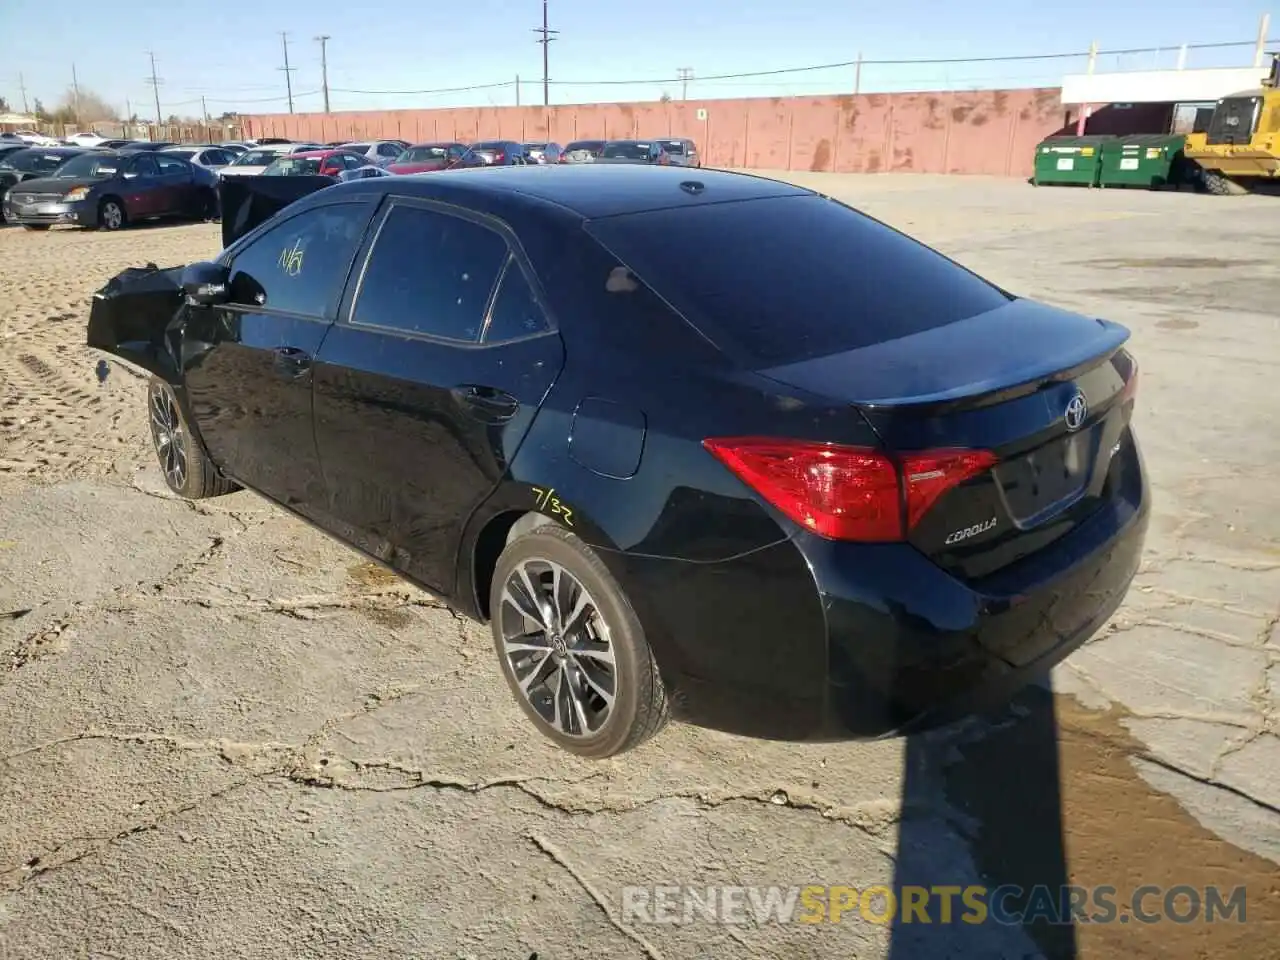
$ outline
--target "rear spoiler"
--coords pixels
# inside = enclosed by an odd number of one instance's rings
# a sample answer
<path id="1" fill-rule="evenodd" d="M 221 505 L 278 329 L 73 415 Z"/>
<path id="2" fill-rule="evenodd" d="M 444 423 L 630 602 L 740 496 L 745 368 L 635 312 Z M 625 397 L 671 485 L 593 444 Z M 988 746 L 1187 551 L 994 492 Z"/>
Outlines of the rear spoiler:
<path id="1" fill-rule="evenodd" d="M 266 221 L 293 202 L 336 183 L 333 177 L 316 175 L 312 176 L 229 176 L 220 178 L 218 187 L 223 247 L 227 247 Z"/>

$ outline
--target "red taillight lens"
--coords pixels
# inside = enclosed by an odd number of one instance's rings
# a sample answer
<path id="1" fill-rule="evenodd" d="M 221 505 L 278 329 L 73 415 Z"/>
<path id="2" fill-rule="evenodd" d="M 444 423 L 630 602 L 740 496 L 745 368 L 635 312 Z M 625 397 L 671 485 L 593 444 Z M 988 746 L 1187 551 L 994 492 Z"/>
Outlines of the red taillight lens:
<path id="1" fill-rule="evenodd" d="M 1135 399 L 1139 381 L 1139 369 L 1135 361 L 1131 368 L 1129 377 L 1122 390 L 1122 402 L 1129 402 Z"/>
<path id="2" fill-rule="evenodd" d="M 900 541 L 945 491 L 995 464 L 997 458 L 987 451 L 947 450 L 910 453 L 896 462 L 879 451 L 827 443 L 759 438 L 704 439 L 703 446 L 777 509 L 807 529 L 829 539 L 868 542 Z"/>
<path id="3" fill-rule="evenodd" d="M 505 152 L 499 151 L 494 153 L 494 163 L 501 164 L 505 159 Z"/>
<path id="4" fill-rule="evenodd" d="M 997 458 L 989 451 L 963 450 L 936 450 L 902 455 L 901 466 L 907 516 L 907 529 L 911 530 L 945 492 L 993 466 Z"/>

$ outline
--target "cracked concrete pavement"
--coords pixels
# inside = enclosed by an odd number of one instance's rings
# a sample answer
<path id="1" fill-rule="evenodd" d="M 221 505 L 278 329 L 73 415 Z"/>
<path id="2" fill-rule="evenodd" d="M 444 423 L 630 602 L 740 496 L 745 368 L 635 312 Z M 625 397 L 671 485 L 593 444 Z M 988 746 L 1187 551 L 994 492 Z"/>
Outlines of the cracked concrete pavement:
<path id="1" fill-rule="evenodd" d="M 0 230 L 0 950 L 0 957 L 190 957 L 778 957 L 1274 957 L 1280 938 L 1280 504 L 1276 377 L 1280 364 L 1277 198 L 1055 189 L 981 178 L 796 176 L 922 238 L 1014 291 L 1129 324 L 1142 368 L 1137 424 L 1157 498 L 1146 560 L 1125 607 L 1095 639 L 1007 709 L 925 737 L 866 744 L 798 745 L 754 742 L 676 725 L 630 756 L 593 764 L 558 753 L 528 729 L 493 664 L 487 632 L 247 492 L 193 505 L 171 498 L 158 476 L 145 433 L 142 381 L 117 366 L 95 376 L 99 358 L 82 347 L 88 294 L 123 266 L 203 258 L 217 250 L 215 226 L 164 226 L 111 234 Z M 1008 884 L 1247 886 L 1247 923 L 1088 924 L 1073 929 L 998 924 L 644 925 L 621 914 L 624 884 Z"/>

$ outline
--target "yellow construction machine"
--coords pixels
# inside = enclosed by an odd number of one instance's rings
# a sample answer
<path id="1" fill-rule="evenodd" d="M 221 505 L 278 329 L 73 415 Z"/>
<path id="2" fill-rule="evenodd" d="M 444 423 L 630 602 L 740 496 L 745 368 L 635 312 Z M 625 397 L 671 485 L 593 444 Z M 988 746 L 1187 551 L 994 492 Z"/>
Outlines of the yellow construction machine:
<path id="1" fill-rule="evenodd" d="M 1246 193 L 1252 184 L 1267 181 L 1280 185 L 1280 52 L 1272 55 L 1271 71 L 1260 88 L 1231 94 L 1217 102 L 1206 131 L 1187 134 L 1184 149 L 1184 156 L 1198 165 L 1200 181 L 1209 192 L 1222 195 Z"/>

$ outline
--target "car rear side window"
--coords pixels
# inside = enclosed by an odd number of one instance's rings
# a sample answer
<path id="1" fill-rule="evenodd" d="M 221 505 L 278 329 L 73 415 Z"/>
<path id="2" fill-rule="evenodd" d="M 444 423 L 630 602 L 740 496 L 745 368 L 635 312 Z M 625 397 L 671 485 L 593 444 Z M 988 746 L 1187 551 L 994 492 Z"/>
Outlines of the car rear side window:
<path id="1" fill-rule="evenodd" d="M 757 366 L 772 366 L 864 347 L 956 322 L 1007 304 L 1008 297 L 991 284 L 920 243 L 837 202 L 815 195 L 700 205 L 600 219 L 590 224 L 588 230 L 709 337 L 726 349 L 736 349 Z"/>
<path id="2" fill-rule="evenodd" d="M 478 342 L 489 300 L 508 254 L 507 242 L 497 233 L 470 220 L 414 206 L 395 205 L 380 228 L 366 267 L 352 315 L 352 323 L 465 342 Z"/>
<path id="3" fill-rule="evenodd" d="M 484 342 L 495 343 L 522 338 L 546 331 L 548 327 L 546 319 L 535 298 L 527 278 L 515 259 L 511 258 L 505 271 L 493 304 L 489 322 L 484 333 Z"/>

